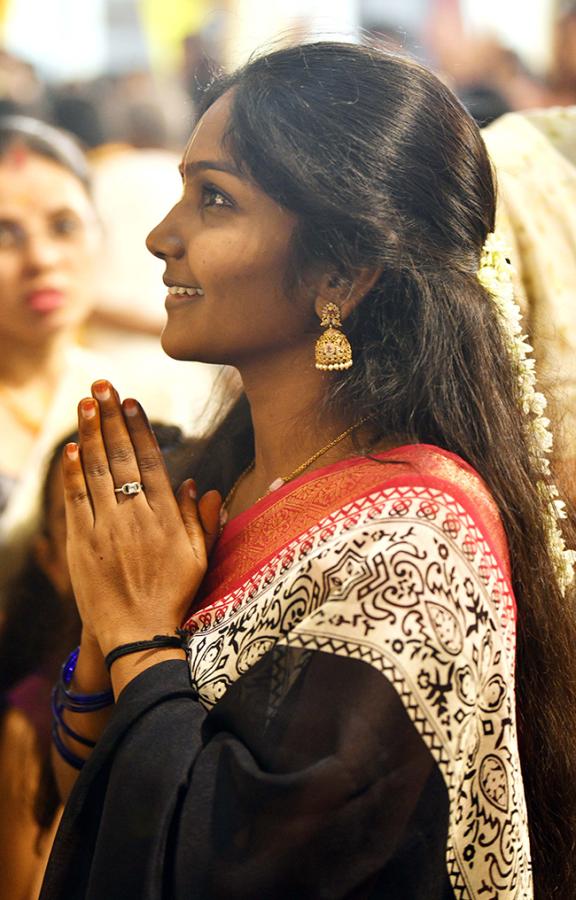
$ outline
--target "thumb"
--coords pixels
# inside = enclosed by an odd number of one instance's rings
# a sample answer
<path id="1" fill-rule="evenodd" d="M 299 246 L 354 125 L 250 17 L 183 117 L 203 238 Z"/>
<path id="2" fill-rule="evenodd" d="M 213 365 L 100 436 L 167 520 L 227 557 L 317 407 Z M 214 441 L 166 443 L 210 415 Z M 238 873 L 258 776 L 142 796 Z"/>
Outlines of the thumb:
<path id="1" fill-rule="evenodd" d="M 198 513 L 198 508 L 196 500 L 196 486 L 193 479 L 188 479 L 181 484 L 176 497 L 182 520 L 191 543 L 196 550 L 199 556 L 204 556 L 206 552 L 204 531 Z"/>

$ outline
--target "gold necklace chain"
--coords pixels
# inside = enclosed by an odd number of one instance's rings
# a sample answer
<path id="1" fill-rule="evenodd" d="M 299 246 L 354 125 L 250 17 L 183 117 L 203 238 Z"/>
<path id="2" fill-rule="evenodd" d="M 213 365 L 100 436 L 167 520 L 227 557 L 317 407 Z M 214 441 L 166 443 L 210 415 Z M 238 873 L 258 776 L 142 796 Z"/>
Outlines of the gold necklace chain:
<path id="1" fill-rule="evenodd" d="M 330 441 L 287 475 L 279 477 L 272 482 L 268 488 L 265 494 L 257 498 L 257 502 L 283 485 L 289 482 L 300 475 L 313 463 L 327 452 L 346 438 L 367 421 L 370 417 L 367 416 L 351 426 Z M 238 488 L 246 476 L 253 470 L 255 464 L 254 459 L 241 473 L 226 496 L 222 505 L 222 509 L 227 511 L 230 503 L 235 495 Z"/>

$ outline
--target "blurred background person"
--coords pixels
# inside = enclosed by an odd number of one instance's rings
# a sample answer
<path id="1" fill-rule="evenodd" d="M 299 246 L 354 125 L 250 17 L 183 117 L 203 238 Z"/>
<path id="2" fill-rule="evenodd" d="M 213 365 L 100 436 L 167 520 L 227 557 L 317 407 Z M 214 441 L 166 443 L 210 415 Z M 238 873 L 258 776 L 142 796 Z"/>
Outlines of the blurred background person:
<path id="1" fill-rule="evenodd" d="M 0 47 L 0 115 L 19 113 L 35 117 L 42 118 L 48 114 L 47 99 L 48 88 L 39 77 L 33 65 L 11 53 L 7 49 Z"/>
<path id="2" fill-rule="evenodd" d="M 64 445 L 78 436 L 73 432 L 63 438 L 51 452 L 42 486 L 41 513 L 36 532 L 28 538 L 22 562 L 0 594 L 0 870 L 0 900 L 36 900 L 59 812 L 60 803 L 50 763 L 51 689 L 58 677 L 61 659 L 67 656 L 80 641 L 80 622 L 73 596 L 66 557 L 66 528 L 60 459 Z M 179 484 L 189 450 L 181 430 L 177 427 L 154 422 L 153 427 L 175 489 Z"/>
<path id="3" fill-rule="evenodd" d="M 60 435 L 71 428 L 79 385 L 102 373 L 104 362 L 78 345 L 78 330 L 90 311 L 93 296 L 92 283 L 102 235 L 90 195 L 90 177 L 87 162 L 73 138 L 37 120 L 20 117 L 0 118 L 0 434 L 0 539 L 5 540 L 28 517 L 37 495 L 39 474 L 43 458 Z"/>
<path id="4" fill-rule="evenodd" d="M 552 102 L 561 105 L 571 105 L 576 104 L 576 0 L 559 0 L 554 24 L 552 42 L 552 55 L 549 80 L 553 94 Z"/>
<path id="5" fill-rule="evenodd" d="M 0 541 L 9 541 L 33 518 L 38 492 L 38 473 L 47 451 L 74 423 L 78 395 L 97 377 L 114 375 L 125 390 L 135 392 L 137 381 L 153 417 L 165 416 L 191 432 L 200 430 L 202 413 L 212 395 L 219 396 L 214 386 L 219 368 L 199 365 L 183 376 L 180 365 L 167 360 L 158 343 L 164 317 L 161 265 L 145 251 L 144 239 L 159 210 L 177 200 L 180 190 L 176 155 L 167 151 L 126 148 L 104 154 L 91 167 L 73 137 L 40 121 L 18 116 L 0 119 L 0 428 L 4 437 L 0 449 Z M 96 184 L 96 208 L 91 185 Z M 93 310 L 101 303 L 97 317 Z"/>
<path id="6" fill-rule="evenodd" d="M 37 532 L 28 541 L 22 564 L 2 592 L 0 636 L 0 868 L 3 874 L 0 884 L 0 900 L 32 900 L 36 895 L 51 844 L 51 834 L 60 805 L 50 768 L 50 689 L 58 670 L 57 647 L 67 654 L 79 641 L 80 625 L 71 590 L 65 551 L 65 522 L 60 469 L 60 455 L 68 436 L 53 451 L 43 487 L 40 519 Z"/>

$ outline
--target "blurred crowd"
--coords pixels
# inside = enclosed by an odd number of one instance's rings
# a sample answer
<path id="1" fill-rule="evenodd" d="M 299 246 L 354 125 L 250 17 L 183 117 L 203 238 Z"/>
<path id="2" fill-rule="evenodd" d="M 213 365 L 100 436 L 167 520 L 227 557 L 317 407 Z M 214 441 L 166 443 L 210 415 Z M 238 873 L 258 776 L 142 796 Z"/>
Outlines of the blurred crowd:
<path id="1" fill-rule="evenodd" d="M 65 529 L 57 463 L 63 439 L 74 432 L 76 404 L 96 378 L 111 379 L 123 396 L 137 396 L 158 426 L 158 434 L 176 483 L 182 467 L 182 448 L 201 437 L 234 389 L 233 375 L 213 367 L 167 359 L 159 345 L 163 321 L 162 263 L 145 250 L 145 237 L 180 195 L 179 156 L 194 121 L 195 102 L 214 69 L 224 65 L 224 37 L 209 29 L 186 38 L 180 75 L 167 81 L 146 71 L 57 85 L 44 83 L 31 64 L 0 49 L 0 487 L 1 602 L 0 607 L 0 831 L 0 900 L 30 900 L 37 895 L 37 884 L 58 812 L 48 761 L 49 685 L 55 680 L 55 665 L 78 639 L 78 626 L 64 553 Z M 368 37 L 402 53 L 415 52 L 443 75 L 482 127 L 499 176 L 499 223 L 514 251 L 518 296 L 540 360 L 543 381 L 555 392 L 564 434 L 559 457 L 570 490 L 576 437 L 576 2 L 558 3 L 548 71 L 535 73 L 518 55 L 492 36 L 469 34 L 452 3 L 436 3 L 436 13 L 415 36 L 365 12 L 363 26 Z"/>

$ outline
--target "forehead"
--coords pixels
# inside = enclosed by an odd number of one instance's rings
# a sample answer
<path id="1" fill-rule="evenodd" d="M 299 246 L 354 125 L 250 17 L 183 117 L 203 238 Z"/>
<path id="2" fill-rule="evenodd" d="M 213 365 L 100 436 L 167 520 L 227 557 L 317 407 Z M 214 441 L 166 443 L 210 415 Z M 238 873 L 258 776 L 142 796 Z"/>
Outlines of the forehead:
<path id="1" fill-rule="evenodd" d="M 0 203 L 3 208 L 13 205 L 28 207 L 35 210 L 46 207 L 59 206 L 86 207 L 91 205 L 83 184 L 74 175 L 56 162 L 32 152 L 21 154 L 16 152 L 7 154 L 0 158 Z"/>
<path id="2" fill-rule="evenodd" d="M 183 160 L 183 165 L 198 159 L 224 159 L 228 158 L 222 144 L 228 123 L 232 99 L 231 91 L 228 91 L 215 101 L 213 105 L 206 111 L 197 124 L 190 138 L 184 153 Z"/>

